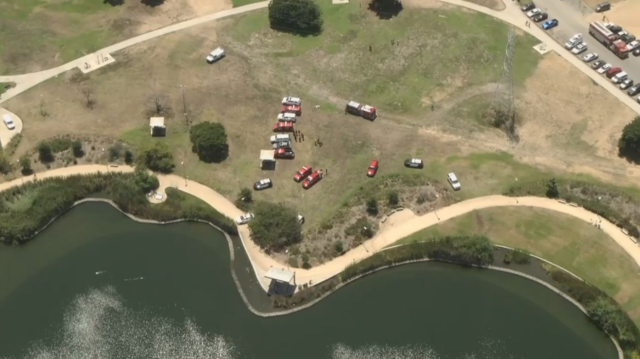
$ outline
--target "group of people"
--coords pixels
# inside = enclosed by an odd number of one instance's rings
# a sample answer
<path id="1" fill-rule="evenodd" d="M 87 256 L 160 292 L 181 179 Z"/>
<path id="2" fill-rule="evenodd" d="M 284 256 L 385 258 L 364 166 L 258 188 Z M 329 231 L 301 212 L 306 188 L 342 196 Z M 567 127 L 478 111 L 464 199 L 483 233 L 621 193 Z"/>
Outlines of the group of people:
<path id="1" fill-rule="evenodd" d="M 293 132 L 295 142 L 303 142 L 304 140 L 304 135 L 301 131 L 297 130 Z"/>

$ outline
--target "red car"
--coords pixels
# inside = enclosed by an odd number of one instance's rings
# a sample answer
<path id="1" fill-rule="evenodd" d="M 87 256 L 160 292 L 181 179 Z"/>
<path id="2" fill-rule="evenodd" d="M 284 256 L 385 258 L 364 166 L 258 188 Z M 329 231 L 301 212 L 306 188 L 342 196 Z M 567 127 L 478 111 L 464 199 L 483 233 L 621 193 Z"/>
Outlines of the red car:
<path id="1" fill-rule="evenodd" d="M 374 159 L 375 160 L 372 160 L 367 170 L 367 176 L 370 177 L 374 177 L 377 172 L 378 168 L 378 161 Z"/>
<path id="2" fill-rule="evenodd" d="M 610 69 L 609 69 L 606 73 L 607 78 L 611 78 L 621 72 L 622 72 L 622 69 L 619 67 L 614 67 Z"/>
<path id="3" fill-rule="evenodd" d="M 273 132 L 293 132 L 294 128 L 294 124 L 290 121 L 285 121 L 287 122 L 279 122 L 274 124 L 273 127 Z"/>
<path id="4" fill-rule="evenodd" d="M 303 188 L 307 189 L 311 187 L 316 183 L 322 178 L 322 174 L 320 170 L 316 170 L 310 175 L 306 178 L 304 180 L 302 184 Z"/>
<path id="5" fill-rule="evenodd" d="M 294 113 L 298 116 L 301 116 L 301 106 L 297 105 L 282 105 L 281 112 L 282 113 Z"/>
<path id="6" fill-rule="evenodd" d="M 274 150 L 274 158 L 291 159 L 295 158 L 295 153 L 289 148 L 279 148 Z"/>
<path id="7" fill-rule="evenodd" d="M 312 167 L 308 165 L 306 165 L 302 167 L 294 174 L 294 181 L 299 182 L 307 176 L 312 172 Z"/>

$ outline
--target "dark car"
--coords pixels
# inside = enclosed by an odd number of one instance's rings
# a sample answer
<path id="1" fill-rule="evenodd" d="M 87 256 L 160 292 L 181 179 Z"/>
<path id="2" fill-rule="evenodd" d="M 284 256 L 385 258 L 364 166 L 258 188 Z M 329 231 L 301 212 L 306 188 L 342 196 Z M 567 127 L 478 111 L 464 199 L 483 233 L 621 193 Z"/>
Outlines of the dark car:
<path id="1" fill-rule="evenodd" d="M 530 3 L 524 4 L 521 8 L 522 11 L 525 12 L 529 11 L 535 8 L 536 7 L 534 3 L 532 2 Z"/>
<path id="2" fill-rule="evenodd" d="M 420 159 L 412 158 L 414 159 L 407 159 L 404 161 L 404 165 L 407 167 L 414 168 L 423 168 L 423 161 Z"/>
<path id="3" fill-rule="evenodd" d="M 621 27 L 616 25 L 613 25 L 609 27 L 609 30 L 614 33 L 617 34 L 622 31 L 622 29 Z"/>
<path id="4" fill-rule="evenodd" d="M 597 60 L 591 64 L 591 68 L 595 70 L 596 70 L 603 66 L 606 62 L 602 60 Z"/>
<path id="5" fill-rule="evenodd" d="M 638 56 L 640 56 L 640 48 L 638 49 L 637 49 L 633 51 L 633 55 L 637 57 Z"/>
<path id="6" fill-rule="evenodd" d="M 640 93 L 640 84 L 637 84 L 631 87 L 627 90 L 627 94 L 630 96 L 632 96 L 636 95 Z"/>
<path id="7" fill-rule="evenodd" d="M 272 181 L 269 179 L 264 179 L 254 183 L 254 190 L 261 190 L 265 189 L 273 187 L 272 186 Z"/>
<path id="8" fill-rule="evenodd" d="M 597 12 L 602 12 L 610 10 L 611 6 L 612 5 L 608 2 L 603 2 L 596 5 L 594 10 Z"/>
<path id="9" fill-rule="evenodd" d="M 546 13 L 540 13 L 532 18 L 534 22 L 540 22 L 548 19 L 548 14 Z"/>

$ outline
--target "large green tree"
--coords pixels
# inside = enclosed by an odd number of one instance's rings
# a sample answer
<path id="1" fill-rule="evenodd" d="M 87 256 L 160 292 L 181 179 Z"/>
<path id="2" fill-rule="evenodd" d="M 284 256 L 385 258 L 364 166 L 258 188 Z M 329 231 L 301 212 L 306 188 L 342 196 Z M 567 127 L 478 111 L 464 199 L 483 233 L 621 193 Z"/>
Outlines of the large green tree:
<path id="1" fill-rule="evenodd" d="M 155 144 L 144 149 L 137 158 L 139 163 L 154 171 L 166 173 L 171 173 L 175 165 L 173 155 L 167 145 L 162 142 L 155 142 Z"/>
<path id="2" fill-rule="evenodd" d="M 294 33 L 302 35 L 317 35 L 322 32 L 323 22 L 321 10 L 315 2 L 311 0 L 272 0 L 269 5 L 269 19 L 271 28 L 281 31 Z"/>
<path id="3" fill-rule="evenodd" d="M 190 139 L 192 143 L 192 151 L 198 155 L 199 159 L 207 163 L 216 162 L 220 162 L 228 157 L 228 152 L 227 135 L 224 126 L 219 123 L 214 123 L 206 121 L 193 126 L 190 130 Z"/>
<path id="4" fill-rule="evenodd" d="M 294 210 L 283 205 L 266 202 L 259 202 L 255 204 L 254 211 L 255 218 L 249 222 L 249 227 L 253 241 L 261 247 L 276 250 L 282 249 L 283 247 L 300 242 L 302 239 L 301 225 L 298 221 L 297 214 Z"/>
<path id="5" fill-rule="evenodd" d="M 619 151 L 620 156 L 625 157 L 630 160 L 636 162 L 640 159 L 640 116 L 638 116 L 630 123 L 625 126 L 622 132 L 621 138 L 620 138 L 618 143 Z"/>

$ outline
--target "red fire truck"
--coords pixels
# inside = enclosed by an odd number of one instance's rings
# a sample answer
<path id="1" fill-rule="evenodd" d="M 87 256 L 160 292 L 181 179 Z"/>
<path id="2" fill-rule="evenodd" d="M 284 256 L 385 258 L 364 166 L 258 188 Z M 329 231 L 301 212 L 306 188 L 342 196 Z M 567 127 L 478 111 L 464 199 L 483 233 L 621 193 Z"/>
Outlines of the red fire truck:
<path id="1" fill-rule="evenodd" d="M 375 120 L 377 116 L 377 112 L 375 107 L 358 103 L 351 100 L 346 106 L 345 113 L 349 113 L 355 115 L 360 116 L 366 119 Z"/>
<path id="2" fill-rule="evenodd" d="M 619 40 L 619 36 L 613 32 L 604 24 L 600 22 L 591 22 L 589 28 L 589 34 L 600 42 L 609 49 L 620 58 L 624 59 L 628 58 L 628 51 L 623 41 Z"/>

